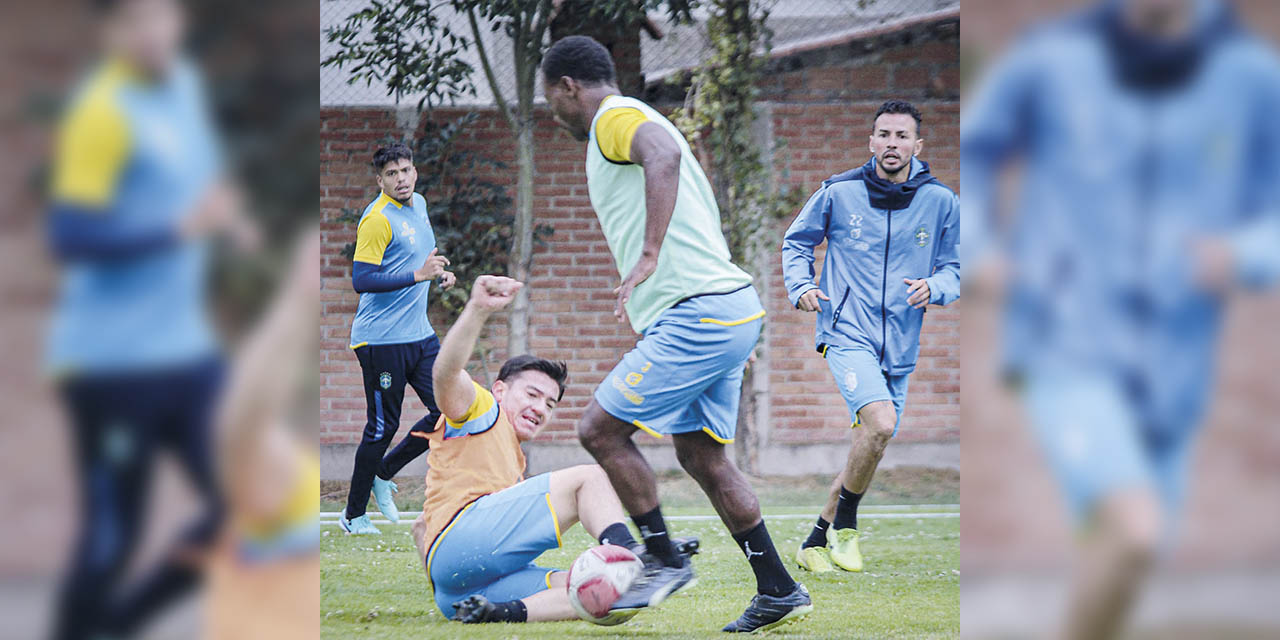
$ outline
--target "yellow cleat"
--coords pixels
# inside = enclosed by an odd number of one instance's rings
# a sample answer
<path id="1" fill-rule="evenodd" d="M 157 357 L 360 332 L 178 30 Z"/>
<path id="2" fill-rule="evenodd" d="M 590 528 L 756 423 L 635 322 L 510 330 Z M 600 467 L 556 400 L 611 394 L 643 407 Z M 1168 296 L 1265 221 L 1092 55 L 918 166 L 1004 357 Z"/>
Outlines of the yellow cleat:
<path id="1" fill-rule="evenodd" d="M 802 547 L 797 550 L 796 557 L 796 561 L 800 568 L 816 573 L 832 572 L 835 570 L 831 563 L 829 550 L 825 547 Z"/>
<path id="2" fill-rule="evenodd" d="M 847 571 L 856 572 L 861 572 L 863 568 L 863 561 L 858 544 L 860 533 L 857 529 L 843 529 L 837 530 L 833 528 L 828 530 L 828 539 L 831 545 L 830 558 L 834 565 Z"/>

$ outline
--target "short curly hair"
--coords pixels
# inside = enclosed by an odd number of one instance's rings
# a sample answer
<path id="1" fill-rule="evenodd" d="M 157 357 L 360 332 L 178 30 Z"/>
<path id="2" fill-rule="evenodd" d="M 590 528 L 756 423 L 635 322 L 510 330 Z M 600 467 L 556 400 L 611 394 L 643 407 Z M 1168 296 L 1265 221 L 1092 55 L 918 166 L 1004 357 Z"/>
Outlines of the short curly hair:
<path id="1" fill-rule="evenodd" d="M 576 35 L 566 37 L 556 42 L 548 49 L 543 58 L 542 69 L 545 78 L 552 81 L 566 76 L 586 85 L 609 84 L 614 86 L 617 82 L 616 69 L 611 55 L 606 47 L 591 37 Z"/>
<path id="2" fill-rule="evenodd" d="M 873 120 L 873 127 L 876 120 L 883 114 L 908 114 L 912 116 L 917 125 L 917 134 L 920 133 L 922 126 L 922 116 L 920 111 L 910 102 L 903 100 L 890 100 L 883 103 L 877 111 Z"/>

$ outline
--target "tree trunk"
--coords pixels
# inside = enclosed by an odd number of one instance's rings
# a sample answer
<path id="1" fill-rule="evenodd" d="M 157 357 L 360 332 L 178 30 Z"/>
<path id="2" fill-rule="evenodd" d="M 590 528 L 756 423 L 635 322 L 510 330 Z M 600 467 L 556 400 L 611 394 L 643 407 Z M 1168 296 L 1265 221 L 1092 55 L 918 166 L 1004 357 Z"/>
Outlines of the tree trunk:
<path id="1" fill-rule="evenodd" d="M 509 270 L 510 276 L 526 284 L 517 293 L 510 312 L 507 358 L 528 352 L 528 333 L 530 278 L 533 249 L 533 178 L 534 174 L 533 69 L 529 62 L 520 55 L 525 43 L 521 38 L 516 40 L 517 108 L 515 121 L 518 144 L 518 176 L 515 220 L 513 227 L 513 248 Z"/>

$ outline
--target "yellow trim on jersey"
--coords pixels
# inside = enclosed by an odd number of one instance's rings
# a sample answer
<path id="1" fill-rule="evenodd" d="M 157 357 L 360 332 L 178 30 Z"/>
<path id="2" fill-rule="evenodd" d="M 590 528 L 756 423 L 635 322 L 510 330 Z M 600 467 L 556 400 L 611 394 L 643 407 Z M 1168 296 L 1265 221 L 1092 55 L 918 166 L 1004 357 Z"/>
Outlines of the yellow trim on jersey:
<path id="1" fill-rule="evenodd" d="M 353 350 L 360 348 L 360 347 L 368 345 L 368 344 L 367 340 L 363 342 L 353 345 L 352 344 L 349 348 Z"/>
<path id="2" fill-rule="evenodd" d="M 381 265 L 386 249 L 392 239 L 392 229 L 388 219 L 381 211 L 382 206 L 376 206 L 374 210 L 364 217 L 358 225 L 356 246 L 354 256 L 354 261 L 377 265 Z"/>
<path id="3" fill-rule="evenodd" d="M 712 318 L 700 318 L 700 323 L 709 323 L 729 327 L 741 325 L 763 317 L 766 315 L 766 311 L 762 310 L 762 311 L 745 318 L 739 320 L 727 322 Z"/>
<path id="4" fill-rule="evenodd" d="M 551 589 L 552 587 L 550 579 L 551 575 L 557 571 L 553 569 L 552 570 L 548 570 L 545 576 L 545 580 L 548 589 Z"/>
<path id="5" fill-rule="evenodd" d="M 290 496 L 278 511 L 269 518 L 245 523 L 246 532 L 251 538 L 266 539 L 294 530 L 299 526 L 315 521 L 320 508 L 319 495 L 320 471 L 319 460 L 316 455 L 304 452 L 300 454 L 299 467 Z"/>
<path id="6" fill-rule="evenodd" d="M 657 432 L 653 430 L 637 420 L 633 420 L 632 424 L 648 434 L 656 438 L 662 438 L 663 436 Z"/>
<path id="7" fill-rule="evenodd" d="M 733 438 L 727 439 L 721 438 L 707 427 L 703 426 L 702 430 L 714 440 L 722 444 L 729 444 L 735 441 Z"/>
<path id="8" fill-rule="evenodd" d="M 561 532 L 555 510 L 551 500 L 551 495 L 549 493 L 544 494 L 551 516 L 555 530 L 558 547 L 562 547 L 562 543 Z"/>
<path id="9" fill-rule="evenodd" d="M 446 416 L 446 423 L 450 426 L 457 428 L 464 426 L 467 422 L 485 414 L 493 408 L 495 401 L 491 392 L 472 379 L 472 383 L 475 390 L 475 396 L 472 403 L 464 414 L 456 420 L 450 417 Z"/>
<path id="10" fill-rule="evenodd" d="M 620 107 L 606 110 L 597 120 L 595 127 L 596 139 L 602 153 L 608 159 L 615 162 L 630 162 L 631 145 L 637 130 L 648 119 L 643 112 L 633 107 Z"/>
<path id="11" fill-rule="evenodd" d="M 429 550 L 426 563 L 427 575 L 431 581 L 431 563 L 435 552 L 439 545 L 450 530 L 461 518 L 465 512 L 473 506 L 476 501 L 474 500 L 465 506 L 458 513 L 444 530 L 437 535 Z"/>
<path id="12" fill-rule="evenodd" d="M 115 191 L 130 154 L 131 135 L 126 118 L 115 98 L 115 93 L 128 78 L 128 69 L 118 64 L 109 64 L 94 80 L 64 119 L 58 135 L 52 182 L 52 198 L 60 202 L 91 207 L 105 207 L 115 198 Z"/>

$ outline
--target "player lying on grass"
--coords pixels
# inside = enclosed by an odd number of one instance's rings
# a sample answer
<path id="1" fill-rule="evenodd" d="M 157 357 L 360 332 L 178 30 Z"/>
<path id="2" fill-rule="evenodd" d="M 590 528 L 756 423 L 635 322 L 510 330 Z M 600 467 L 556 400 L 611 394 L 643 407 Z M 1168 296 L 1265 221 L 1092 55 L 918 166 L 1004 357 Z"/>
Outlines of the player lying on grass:
<path id="1" fill-rule="evenodd" d="M 565 571 L 536 566 L 532 561 L 547 550 L 559 547 L 563 533 L 578 522 L 600 542 L 630 547 L 638 545 L 623 522 L 623 510 L 602 469 L 595 465 L 576 466 L 524 479 L 525 459 L 519 443 L 530 440 L 547 424 L 566 387 L 566 365 L 522 354 L 505 362 L 490 390 L 473 381 L 464 368 L 488 316 L 508 305 L 523 283 L 501 276 L 481 276 L 475 281 L 469 302 L 443 342 L 433 368 L 435 399 L 444 416 L 427 437 L 429 444 L 425 504 L 412 532 L 434 590 L 435 602 L 445 615 L 464 622 L 515 622 L 577 619 L 567 595 Z"/>

